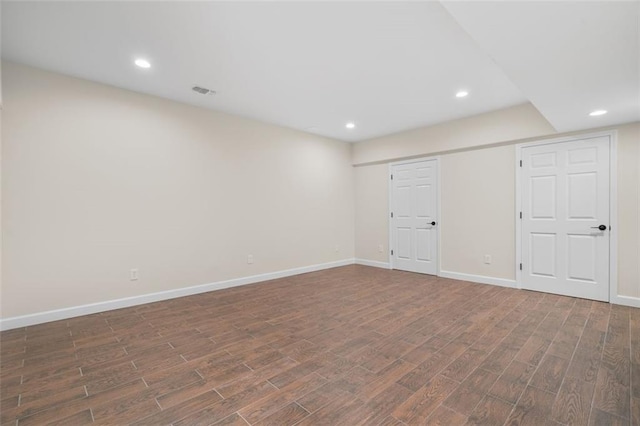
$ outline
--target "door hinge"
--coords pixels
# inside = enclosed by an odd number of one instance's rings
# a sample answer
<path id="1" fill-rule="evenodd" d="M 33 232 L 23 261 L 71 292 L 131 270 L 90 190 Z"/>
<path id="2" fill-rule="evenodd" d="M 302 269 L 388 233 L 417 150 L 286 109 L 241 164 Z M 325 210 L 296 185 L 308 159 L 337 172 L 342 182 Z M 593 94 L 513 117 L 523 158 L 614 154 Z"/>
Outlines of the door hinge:
<path id="1" fill-rule="evenodd" d="M 391 218 L 395 217 L 394 216 L 393 212 L 390 213 Z"/>
<path id="2" fill-rule="evenodd" d="M 519 216 L 521 220 L 523 216 L 521 211 L 519 215 Z"/>
<path id="3" fill-rule="evenodd" d="M 522 270 L 522 263 L 519 264 L 519 269 Z"/>
<path id="4" fill-rule="evenodd" d="M 393 175 L 392 173 L 390 177 L 391 179 L 392 181 L 393 179 Z"/>
<path id="5" fill-rule="evenodd" d="M 522 160 L 521 159 L 519 163 L 521 168 L 523 165 Z"/>
<path id="6" fill-rule="evenodd" d="M 395 254 L 394 253 L 393 249 L 392 251 L 391 249 L 391 255 Z"/>

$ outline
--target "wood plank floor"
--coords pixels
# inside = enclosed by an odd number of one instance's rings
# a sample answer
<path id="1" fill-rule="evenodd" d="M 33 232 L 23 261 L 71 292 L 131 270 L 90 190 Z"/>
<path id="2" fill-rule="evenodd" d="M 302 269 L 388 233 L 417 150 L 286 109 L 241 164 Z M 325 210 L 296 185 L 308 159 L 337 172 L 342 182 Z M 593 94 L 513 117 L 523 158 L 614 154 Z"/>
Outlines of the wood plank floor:
<path id="1" fill-rule="evenodd" d="M 475 424 L 496 425 L 640 425 L 640 310 L 584 300 L 360 266 L 349 266 L 263 283 L 2 332 L 0 336 L 0 425 L 82 425 L 91 423 L 121 425 L 359 425 Z"/>

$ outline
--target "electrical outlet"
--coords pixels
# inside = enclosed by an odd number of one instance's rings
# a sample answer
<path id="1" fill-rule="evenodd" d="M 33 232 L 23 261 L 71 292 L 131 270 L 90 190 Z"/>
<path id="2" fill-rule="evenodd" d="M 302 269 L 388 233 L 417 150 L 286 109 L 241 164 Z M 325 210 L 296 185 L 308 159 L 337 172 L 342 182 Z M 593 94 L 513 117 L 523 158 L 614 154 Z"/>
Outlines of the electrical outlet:
<path id="1" fill-rule="evenodd" d="M 484 263 L 487 264 L 491 264 L 492 260 L 492 259 L 491 255 L 485 255 L 484 258 Z"/>
<path id="2" fill-rule="evenodd" d="M 249 254 L 247 258 L 247 262 L 248 264 L 252 264 L 254 263 L 254 259 L 253 255 Z"/>
<path id="3" fill-rule="evenodd" d="M 339 245 L 335 245 L 335 252 L 339 252 Z"/>
<path id="4" fill-rule="evenodd" d="M 384 251 L 383 244 L 379 244 L 378 247 L 378 252 L 382 253 Z"/>
<path id="5" fill-rule="evenodd" d="M 131 281 L 135 281 L 138 280 L 138 269 L 131 269 L 130 272 L 130 279 Z"/>

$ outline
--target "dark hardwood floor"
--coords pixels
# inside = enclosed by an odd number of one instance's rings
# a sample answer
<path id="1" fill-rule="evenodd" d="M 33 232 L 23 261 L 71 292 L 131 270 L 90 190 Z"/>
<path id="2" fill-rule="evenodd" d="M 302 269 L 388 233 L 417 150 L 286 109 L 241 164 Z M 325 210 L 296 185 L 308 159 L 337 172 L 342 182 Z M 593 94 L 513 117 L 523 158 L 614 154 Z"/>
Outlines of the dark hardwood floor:
<path id="1" fill-rule="evenodd" d="M 359 266 L 351 266 L 4 332 L 0 333 L 0 425 L 82 425 L 91 423 L 121 425 L 358 425 L 476 424 L 495 425 L 640 425 L 640 309 L 551 295 Z"/>

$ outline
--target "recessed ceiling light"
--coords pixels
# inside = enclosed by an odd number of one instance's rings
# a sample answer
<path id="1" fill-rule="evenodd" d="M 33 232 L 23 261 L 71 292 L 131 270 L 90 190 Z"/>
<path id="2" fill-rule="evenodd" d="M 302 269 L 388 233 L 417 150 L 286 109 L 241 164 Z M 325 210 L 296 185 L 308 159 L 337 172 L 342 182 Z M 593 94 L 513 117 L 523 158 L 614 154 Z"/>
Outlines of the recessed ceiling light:
<path id="1" fill-rule="evenodd" d="M 593 116 L 600 116 L 608 113 L 607 112 L 606 110 L 596 110 L 594 111 L 593 111 L 588 115 Z"/>
<path id="2" fill-rule="evenodd" d="M 469 93 L 466 91 L 458 91 L 455 96 L 458 98 L 463 98 L 467 96 L 468 96 Z"/>
<path id="3" fill-rule="evenodd" d="M 134 61 L 135 65 L 141 68 L 142 68 L 146 69 L 151 67 L 151 65 L 147 60 L 139 58 Z"/>
<path id="4" fill-rule="evenodd" d="M 356 126 L 354 122 L 347 122 L 345 126 L 348 129 L 354 129 Z"/>

